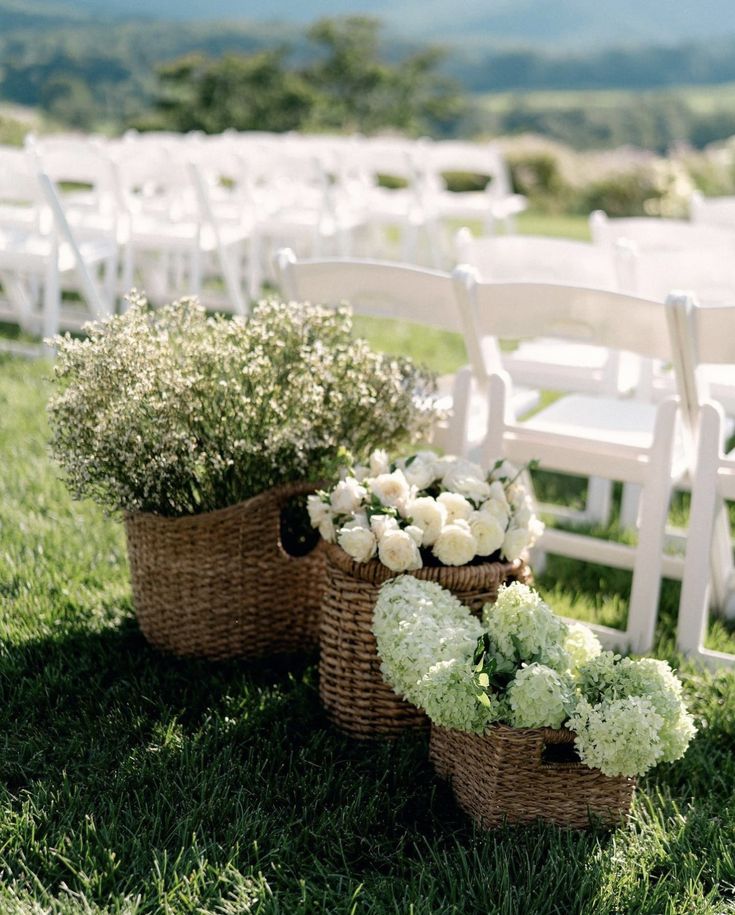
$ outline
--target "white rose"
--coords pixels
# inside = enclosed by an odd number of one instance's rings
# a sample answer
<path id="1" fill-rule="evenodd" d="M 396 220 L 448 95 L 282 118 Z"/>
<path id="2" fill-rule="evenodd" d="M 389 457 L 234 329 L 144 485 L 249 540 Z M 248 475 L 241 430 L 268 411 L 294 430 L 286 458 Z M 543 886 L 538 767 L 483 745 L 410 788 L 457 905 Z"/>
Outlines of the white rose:
<path id="1" fill-rule="evenodd" d="M 490 492 L 488 498 L 501 504 L 507 512 L 510 508 L 504 486 L 502 482 L 496 480 L 490 484 Z"/>
<path id="2" fill-rule="evenodd" d="M 423 531 L 422 545 L 430 546 L 435 542 L 447 520 L 447 509 L 444 504 L 429 496 L 413 499 L 407 506 L 407 513 L 413 524 Z"/>
<path id="3" fill-rule="evenodd" d="M 491 475 L 494 480 L 500 480 L 504 479 L 509 480 L 515 478 L 518 474 L 518 470 L 513 464 L 506 460 L 501 463 L 498 468 L 492 471 Z"/>
<path id="4" fill-rule="evenodd" d="M 389 468 L 389 460 L 387 452 L 384 450 L 380 449 L 375 451 L 370 455 L 369 464 L 370 474 L 373 476 L 377 476 L 388 472 Z"/>
<path id="5" fill-rule="evenodd" d="M 335 542 L 335 525 L 330 515 L 322 520 L 318 527 L 321 537 L 328 542 Z"/>
<path id="6" fill-rule="evenodd" d="M 455 566 L 464 565 L 471 561 L 476 554 L 477 542 L 467 521 L 461 519 L 446 525 L 433 546 L 433 553 L 442 564 Z"/>
<path id="7" fill-rule="evenodd" d="M 367 562 L 375 556 L 377 549 L 377 542 L 375 536 L 370 529 L 357 522 L 350 522 L 339 531 L 337 538 L 338 545 L 357 562 Z"/>
<path id="8" fill-rule="evenodd" d="M 403 529 L 414 541 L 419 548 L 422 544 L 423 538 L 423 531 L 420 527 L 413 525 L 409 525 Z"/>
<path id="9" fill-rule="evenodd" d="M 325 503 L 320 496 L 316 494 L 308 495 L 307 502 L 307 509 L 312 527 L 318 528 L 321 523 L 326 519 L 331 517 L 331 510 L 329 504 Z"/>
<path id="10" fill-rule="evenodd" d="M 418 491 L 426 489 L 436 480 L 438 475 L 435 463 L 427 461 L 417 456 L 408 466 L 403 466 L 403 472 L 409 484 L 416 487 Z"/>
<path id="11" fill-rule="evenodd" d="M 502 553 L 509 561 L 513 561 L 519 558 L 530 542 L 530 536 L 528 530 L 517 528 L 513 528 L 506 533 L 502 546 Z"/>
<path id="12" fill-rule="evenodd" d="M 524 505 L 514 513 L 514 527 L 527 528 L 533 516 L 533 512 L 528 505 Z"/>
<path id="13" fill-rule="evenodd" d="M 381 562 L 393 571 L 400 572 L 422 568 L 422 562 L 418 547 L 415 541 L 405 530 L 389 530 L 380 539 L 378 547 L 378 555 Z"/>
<path id="14" fill-rule="evenodd" d="M 504 530 L 507 528 L 509 520 L 509 507 L 507 502 L 502 502 L 494 498 L 491 498 L 483 503 L 480 510 L 484 513 L 488 514 L 495 518 L 498 523 Z"/>
<path id="15" fill-rule="evenodd" d="M 364 465 L 357 465 L 353 471 L 355 479 L 360 483 L 364 482 L 370 474 L 370 468 Z"/>
<path id="16" fill-rule="evenodd" d="M 345 515 L 349 515 L 357 511 L 366 496 L 366 491 L 364 487 L 360 485 L 354 477 L 349 477 L 344 480 L 338 482 L 331 494 L 330 499 L 331 507 L 336 514 Z"/>
<path id="17" fill-rule="evenodd" d="M 409 485 L 403 473 L 399 468 L 393 472 L 380 474 L 371 480 L 370 487 L 372 492 L 380 501 L 382 505 L 389 507 L 396 507 L 405 503 L 410 496 L 410 490 Z"/>
<path id="18" fill-rule="evenodd" d="M 445 488 L 450 489 L 455 489 L 454 483 L 458 480 L 467 479 L 484 480 L 485 474 L 479 465 L 462 458 L 444 458 L 440 470 L 442 474 L 442 483 Z"/>
<path id="19" fill-rule="evenodd" d="M 480 478 L 467 476 L 456 478 L 452 484 L 451 489 L 476 503 L 481 503 L 489 497 L 490 493 L 490 485 L 484 480 Z"/>
<path id="20" fill-rule="evenodd" d="M 469 520 L 471 531 L 477 542 L 476 551 L 479 556 L 489 556 L 501 547 L 505 538 L 505 527 L 500 525 L 497 518 L 487 512 L 481 511 L 472 513 Z"/>
<path id="21" fill-rule="evenodd" d="M 379 542 L 385 534 L 391 531 L 399 529 L 397 520 L 392 515 L 376 514 L 371 517 L 370 522 L 370 527 Z"/>
<path id="22" fill-rule="evenodd" d="M 465 497 L 458 493 L 450 492 L 443 492 L 437 497 L 437 501 L 444 506 L 447 512 L 447 519 L 449 523 L 459 520 L 468 520 L 473 511 L 473 506 Z"/>

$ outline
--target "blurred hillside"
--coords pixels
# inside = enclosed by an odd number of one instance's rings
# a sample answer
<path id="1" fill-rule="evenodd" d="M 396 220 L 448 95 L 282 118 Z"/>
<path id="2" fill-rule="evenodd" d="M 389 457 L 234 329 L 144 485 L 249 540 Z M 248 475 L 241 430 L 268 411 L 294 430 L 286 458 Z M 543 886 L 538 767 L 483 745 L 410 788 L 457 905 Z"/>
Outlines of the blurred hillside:
<path id="1" fill-rule="evenodd" d="M 673 0 L 618 1 L 612 14 L 610 3 L 592 4 L 582 0 L 494 2 L 490 13 L 484 0 L 464 2 L 460 17 L 446 0 L 400 1 L 375 0 L 370 9 L 387 23 L 379 48 L 385 61 L 397 61 L 427 46 L 420 36 L 441 37 L 445 56 L 440 68 L 460 83 L 470 98 L 466 116 L 452 128 L 465 135 L 536 132 L 586 149 L 627 143 L 662 150 L 681 141 L 698 147 L 735 134 L 735 68 L 735 17 L 729 0 L 707 0 L 693 9 Z M 158 67 L 192 52 L 214 59 L 226 54 L 251 55 L 265 49 L 283 48 L 284 67 L 300 67 L 315 53 L 301 24 L 315 12 L 350 12 L 355 2 L 292 3 L 288 0 L 213 0 L 205 5 L 159 0 L 0 0 L 0 101 L 35 108 L 57 125 L 112 131 L 145 121 L 159 90 Z M 231 21 L 203 21 L 204 16 L 235 16 Z M 402 37 L 414 22 L 413 39 Z"/>

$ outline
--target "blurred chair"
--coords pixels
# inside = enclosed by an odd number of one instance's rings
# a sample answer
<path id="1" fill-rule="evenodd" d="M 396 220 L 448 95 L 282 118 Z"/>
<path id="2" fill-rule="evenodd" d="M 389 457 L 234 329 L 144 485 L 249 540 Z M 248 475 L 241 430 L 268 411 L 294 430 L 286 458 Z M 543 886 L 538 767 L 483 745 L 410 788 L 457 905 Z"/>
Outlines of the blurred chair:
<path id="1" fill-rule="evenodd" d="M 449 332 L 463 334 L 463 325 L 457 309 L 451 277 L 445 273 L 397 263 L 354 259 L 298 260 L 291 250 L 281 250 L 275 259 L 281 292 L 289 300 L 304 300 L 332 306 L 348 303 L 357 314 L 373 317 L 404 320 L 418 326 L 428 326 Z M 455 376 L 444 376 L 439 379 L 440 406 L 452 412 L 451 419 L 436 430 L 435 443 L 447 451 L 460 454 L 470 453 L 484 436 L 488 416 L 484 380 L 489 370 L 484 355 L 474 348 L 470 357 L 469 377 L 460 384 L 465 402 L 458 404 L 456 400 L 457 380 Z M 513 402 L 512 408 L 525 413 L 537 400 L 536 392 L 520 390 Z"/>
<path id="2" fill-rule="evenodd" d="M 665 526 L 672 487 L 686 475 L 688 467 L 686 444 L 678 424 L 677 402 L 674 397 L 655 405 L 634 400 L 576 394 L 568 395 L 519 423 L 507 406 L 512 396 L 512 380 L 502 369 L 489 378 L 489 410 L 493 418 L 481 450 L 484 461 L 500 456 L 522 464 L 537 458 L 542 469 L 587 476 L 591 469 L 605 478 L 640 484 L 643 492 L 637 543 L 633 546 L 548 527 L 539 544 L 545 552 L 632 570 L 633 576 L 627 624 L 624 630 L 592 626 L 608 646 L 621 645 L 641 653 L 652 648 L 662 573 L 680 578 L 682 561 L 663 555 Z M 589 342 L 612 349 L 664 360 L 673 359 L 667 306 L 609 291 L 536 284 L 482 284 L 471 267 L 455 270 L 455 286 L 468 338 L 474 336 L 479 346 L 487 338 L 525 339 L 534 335 Z"/>
<path id="3" fill-rule="evenodd" d="M 116 254 L 115 244 L 102 239 L 78 240 L 68 221 L 54 183 L 46 174 L 38 171 L 38 162 L 25 151 L 0 148 L 0 280 L 8 302 L 0 311 L 0 317 L 14 322 L 27 331 L 49 337 L 63 329 L 79 329 L 86 320 L 111 313 L 114 303 L 104 297 L 96 272 L 110 269 Z M 68 301 L 61 297 L 64 291 L 74 293 L 76 299 Z"/>
<path id="4" fill-rule="evenodd" d="M 681 385 L 683 409 L 696 433 L 697 446 L 693 461 L 692 495 L 677 633 L 677 645 L 682 652 L 711 666 L 734 666 L 735 656 L 704 648 L 710 606 L 731 620 L 735 617 L 735 572 L 729 513 L 725 500 L 735 500 L 735 451 L 725 452 L 726 425 L 722 406 L 709 398 L 707 375 L 701 370 L 708 365 L 732 365 L 735 361 L 735 306 L 699 307 L 690 296 L 679 296 L 675 301 L 679 354 L 678 367 L 684 380 Z"/>
<path id="5" fill-rule="evenodd" d="M 518 282 L 559 284 L 614 291 L 619 288 L 620 259 L 625 253 L 584 242 L 535 236 L 504 236 L 476 238 L 464 227 L 456 235 L 457 262 L 473 267 L 481 281 L 500 283 Z M 637 384 L 639 360 L 630 353 L 621 354 L 606 347 L 583 342 L 539 337 L 521 340 L 513 351 L 497 352 L 496 356 L 515 383 L 555 391 L 600 394 L 613 397 L 629 393 Z M 612 505 L 612 483 L 599 477 L 589 477 L 586 506 L 580 513 L 565 509 L 564 514 L 579 521 L 609 522 Z"/>

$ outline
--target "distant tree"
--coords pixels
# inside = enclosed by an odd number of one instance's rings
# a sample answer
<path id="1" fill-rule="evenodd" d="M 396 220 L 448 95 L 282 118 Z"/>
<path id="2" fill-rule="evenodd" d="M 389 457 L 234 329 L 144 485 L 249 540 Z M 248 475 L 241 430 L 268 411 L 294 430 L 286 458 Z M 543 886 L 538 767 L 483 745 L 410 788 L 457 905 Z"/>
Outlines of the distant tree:
<path id="1" fill-rule="evenodd" d="M 457 84 L 438 71 L 443 54 L 435 48 L 422 51 L 394 63 L 380 58 L 380 24 L 369 17 L 350 17 L 343 19 L 321 19 L 307 33 L 313 49 L 306 63 L 289 67 L 287 49 L 268 50 L 249 55 L 228 54 L 215 60 L 197 53 L 184 56 L 158 68 L 159 91 L 155 100 L 153 116 L 144 125 L 176 130 L 202 130 L 213 134 L 227 128 L 284 131 L 293 129 L 378 131 L 387 127 L 413 133 L 449 133 L 463 112 L 463 103 Z"/>
<path id="2" fill-rule="evenodd" d="M 317 50 L 317 58 L 302 71 L 306 79 L 319 92 L 322 102 L 316 113 L 319 128 L 358 130 L 367 133 L 388 127 L 411 133 L 446 133 L 458 121 L 465 109 L 459 84 L 441 73 L 439 68 L 445 53 L 437 48 L 428 48 L 394 63 L 383 60 L 380 51 L 380 21 L 371 17 L 353 16 L 341 19 L 325 18 L 314 24 L 306 34 Z"/>
<path id="3" fill-rule="evenodd" d="M 280 49 L 259 52 L 248 56 L 227 54 L 216 60 L 197 54 L 188 55 L 157 68 L 160 88 L 154 107 L 160 126 L 175 130 L 200 130 L 210 133 L 216 133 L 228 128 L 243 130 L 257 129 L 280 132 L 298 128 L 308 119 L 316 101 L 314 93 L 302 76 L 284 67 L 285 50 Z"/>

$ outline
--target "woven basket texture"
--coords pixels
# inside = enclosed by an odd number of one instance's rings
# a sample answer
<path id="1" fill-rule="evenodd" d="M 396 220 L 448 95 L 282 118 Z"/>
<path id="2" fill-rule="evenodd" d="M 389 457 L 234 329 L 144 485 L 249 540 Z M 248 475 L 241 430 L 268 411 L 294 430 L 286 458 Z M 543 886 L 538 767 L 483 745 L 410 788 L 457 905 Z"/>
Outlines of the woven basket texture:
<path id="1" fill-rule="evenodd" d="M 278 486 L 241 503 L 216 511 L 173 519 L 146 513 L 130 514 L 125 518 L 134 602 L 140 627 L 151 645 L 176 655 L 215 659 L 258 658 L 278 653 L 308 650 L 318 646 L 318 621 L 324 574 L 324 549 L 321 543 L 307 556 L 293 557 L 283 549 L 280 536 L 281 511 L 288 500 L 314 491 L 314 486 L 305 482 Z"/>
<path id="2" fill-rule="evenodd" d="M 326 547 L 326 582 L 321 610 L 319 680 L 320 698 L 330 720 L 343 732 L 359 738 L 395 738 L 405 730 L 427 728 L 429 723 L 423 711 L 401 699 L 383 679 L 372 625 L 374 608 L 381 584 L 401 573 L 393 572 L 377 560 L 361 563 L 354 562 L 340 547 L 330 543 Z M 408 573 L 419 579 L 437 582 L 477 613 L 485 603 L 495 601 L 501 584 L 510 580 L 530 581 L 530 570 L 521 560 L 511 563 L 494 562 L 477 565 L 454 567 L 425 567 Z"/>
<path id="3" fill-rule="evenodd" d="M 431 725 L 430 756 L 438 775 L 449 779 L 459 807 L 482 827 L 488 829 L 506 824 L 523 824 L 538 820 L 568 827 L 585 828 L 595 822 L 610 826 L 620 823 L 630 810 L 636 783 L 635 779 L 607 776 L 578 762 L 554 762 L 551 748 L 574 744 L 574 733 L 566 729 L 525 729 L 496 725 L 483 736 Z"/>

